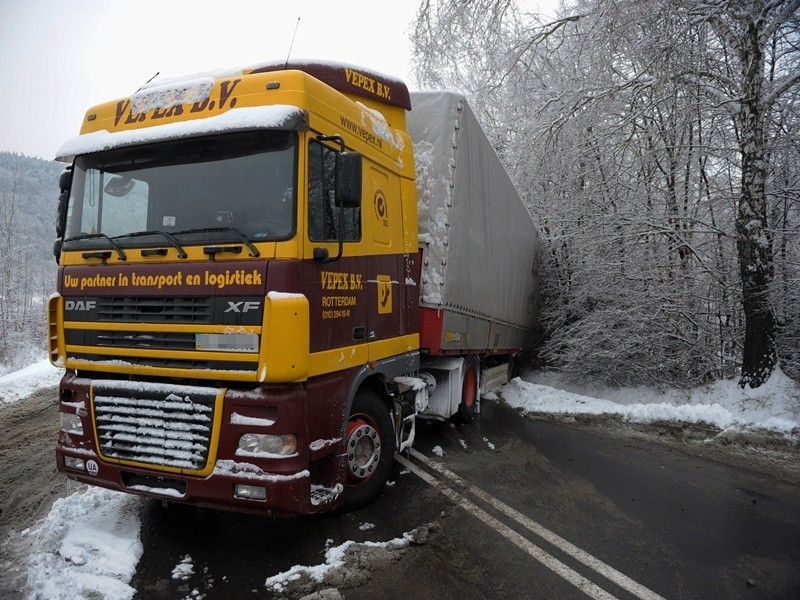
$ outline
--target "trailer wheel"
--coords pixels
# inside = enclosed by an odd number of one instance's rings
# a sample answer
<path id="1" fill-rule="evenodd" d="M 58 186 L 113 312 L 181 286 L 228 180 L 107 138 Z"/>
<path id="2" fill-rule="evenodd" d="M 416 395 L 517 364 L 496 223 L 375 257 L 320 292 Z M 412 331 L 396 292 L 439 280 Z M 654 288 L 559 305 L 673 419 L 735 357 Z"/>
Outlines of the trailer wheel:
<path id="1" fill-rule="evenodd" d="M 346 433 L 347 475 L 344 508 L 349 510 L 363 505 L 376 499 L 388 478 L 394 458 L 395 443 L 391 415 L 379 395 L 368 389 L 361 389 L 355 395 L 347 425 Z"/>
<path id="2" fill-rule="evenodd" d="M 472 421 L 474 417 L 479 396 L 479 381 L 480 363 L 477 356 L 471 355 L 465 359 L 465 363 L 462 384 L 462 398 L 457 411 L 453 418 L 457 421 L 463 423 L 468 423 Z"/>
<path id="3" fill-rule="evenodd" d="M 509 381 L 519 376 L 520 372 L 520 359 L 518 355 L 510 355 L 508 361 L 508 366 L 507 377 Z"/>

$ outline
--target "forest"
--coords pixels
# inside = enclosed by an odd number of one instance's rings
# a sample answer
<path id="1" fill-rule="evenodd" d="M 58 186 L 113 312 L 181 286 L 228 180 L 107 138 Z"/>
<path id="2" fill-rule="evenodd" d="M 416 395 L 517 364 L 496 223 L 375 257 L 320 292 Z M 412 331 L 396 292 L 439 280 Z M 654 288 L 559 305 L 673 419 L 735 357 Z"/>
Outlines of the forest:
<path id="1" fill-rule="evenodd" d="M 580 0 L 563 3 L 556 19 L 522 11 L 513 0 L 427 0 L 422 3 L 413 35 L 415 72 L 421 86 L 462 90 L 470 99 L 499 155 L 512 173 L 548 243 L 542 335 L 536 351 L 537 366 L 613 385 L 690 386 L 725 378 L 738 378 L 742 386 L 759 387 L 778 366 L 796 381 L 800 376 L 800 41 L 799 0 Z"/>
<path id="2" fill-rule="evenodd" d="M 55 291 L 57 264 L 53 255 L 53 243 L 55 239 L 56 200 L 58 195 L 58 177 L 65 166 L 60 163 L 13 153 L 0 152 L 0 375 L 44 358 L 46 354 L 46 300 Z"/>
<path id="3" fill-rule="evenodd" d="M 557 16 L 547 18 L 512 0 L 422 0 L 410 33 L 416 89 L 446 89 L 463 91 L 529 207 L 547 246 L 540 275 L 543 299 L 540 329 L 528 366 L 559 371 L 571 377 L 620 386 L 687 387 L 734 377 L 744 386 L 759 387 L 777 367 L 796 380 L 800 379 L 800 0 L 580 0 L 561 3 Z M 52 255 L 57 180 L 62 164 L 0 152 L 0 374 L 44 355 L 45 301 L 55 286 L 55 262 Z"/>

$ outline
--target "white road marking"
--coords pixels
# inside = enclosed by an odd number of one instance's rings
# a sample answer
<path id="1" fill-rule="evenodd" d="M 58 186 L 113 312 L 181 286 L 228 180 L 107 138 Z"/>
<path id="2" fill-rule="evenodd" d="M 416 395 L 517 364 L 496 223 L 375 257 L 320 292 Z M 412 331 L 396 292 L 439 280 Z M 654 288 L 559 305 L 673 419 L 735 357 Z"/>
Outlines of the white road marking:
<path id="1" fill-rule="evenodd" d="M 444 467 L 415 450 L 410 449 L 411 455 L 505 515 L 512 519 L 530 531 L 625 590 L 642 600 L 665 600 L 662 596 L 640 584 L 592 555 L 571 543 L 480 489 Z"/>
<path id="2" fill-rule="evenodd" d="M 572 584 L 592 598 L 599 600 L 617 600 L 615 596 L 610 594 L 534 544 L 515 531 L 432 476 L 401 456 L 397 456 L 396 460 L 407 469 L 422 479 L 453 502 L 494 529 L 504 537 L 567 581 Z"/>

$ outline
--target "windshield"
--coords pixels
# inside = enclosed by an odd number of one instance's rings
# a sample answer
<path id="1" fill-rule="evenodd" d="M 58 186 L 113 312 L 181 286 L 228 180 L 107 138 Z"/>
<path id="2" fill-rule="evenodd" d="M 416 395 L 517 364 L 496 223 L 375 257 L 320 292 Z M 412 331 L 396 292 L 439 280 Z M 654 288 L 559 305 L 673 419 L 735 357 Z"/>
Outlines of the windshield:
<path id="1" fill-rule="evenodd" d="M 289 239 L 295 232 L 296 135 L 290 132 L 254 131 L 125 148 L 78 157 L 75 164 L 65 232 L 65 247 L 108 247 L 110 237 L 121 246 L 165 244 L 164 233 L 183 244 L 233 240 L 243 237 L 255 241 Z"/>

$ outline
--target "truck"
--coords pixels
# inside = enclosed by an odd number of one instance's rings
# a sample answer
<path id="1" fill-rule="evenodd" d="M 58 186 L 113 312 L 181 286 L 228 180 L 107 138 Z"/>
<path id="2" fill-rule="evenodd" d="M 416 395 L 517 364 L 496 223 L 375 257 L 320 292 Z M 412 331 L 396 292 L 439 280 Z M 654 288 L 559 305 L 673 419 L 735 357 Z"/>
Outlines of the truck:
<path id="1" fill-rule="evenodd" d="M 537 322 L 539 233 L 521 197 L 463 95 L 451 92 L 410 92 L 403 81 L 364 68 L 325 61 L 294 60 L 153 82 L 127 97 L 89 108 L 78 135 L 62 144 L 56 158 L 68 164 L 60 177 L 54 250 L 58 263 L 57 290 L 48 300 L 48 350 L 51 363 L 64 369 L 58 392 L 60 424 L 56 446 L 57 469 L 75 481 L 171 502 L 273 516 L 304 515 L 362 506 L 380 495 L 395 457 L 413 444 L 417 419 L 471 421 L 478 410 L 482 389 L 504 382 L 512 374 Z"/>

